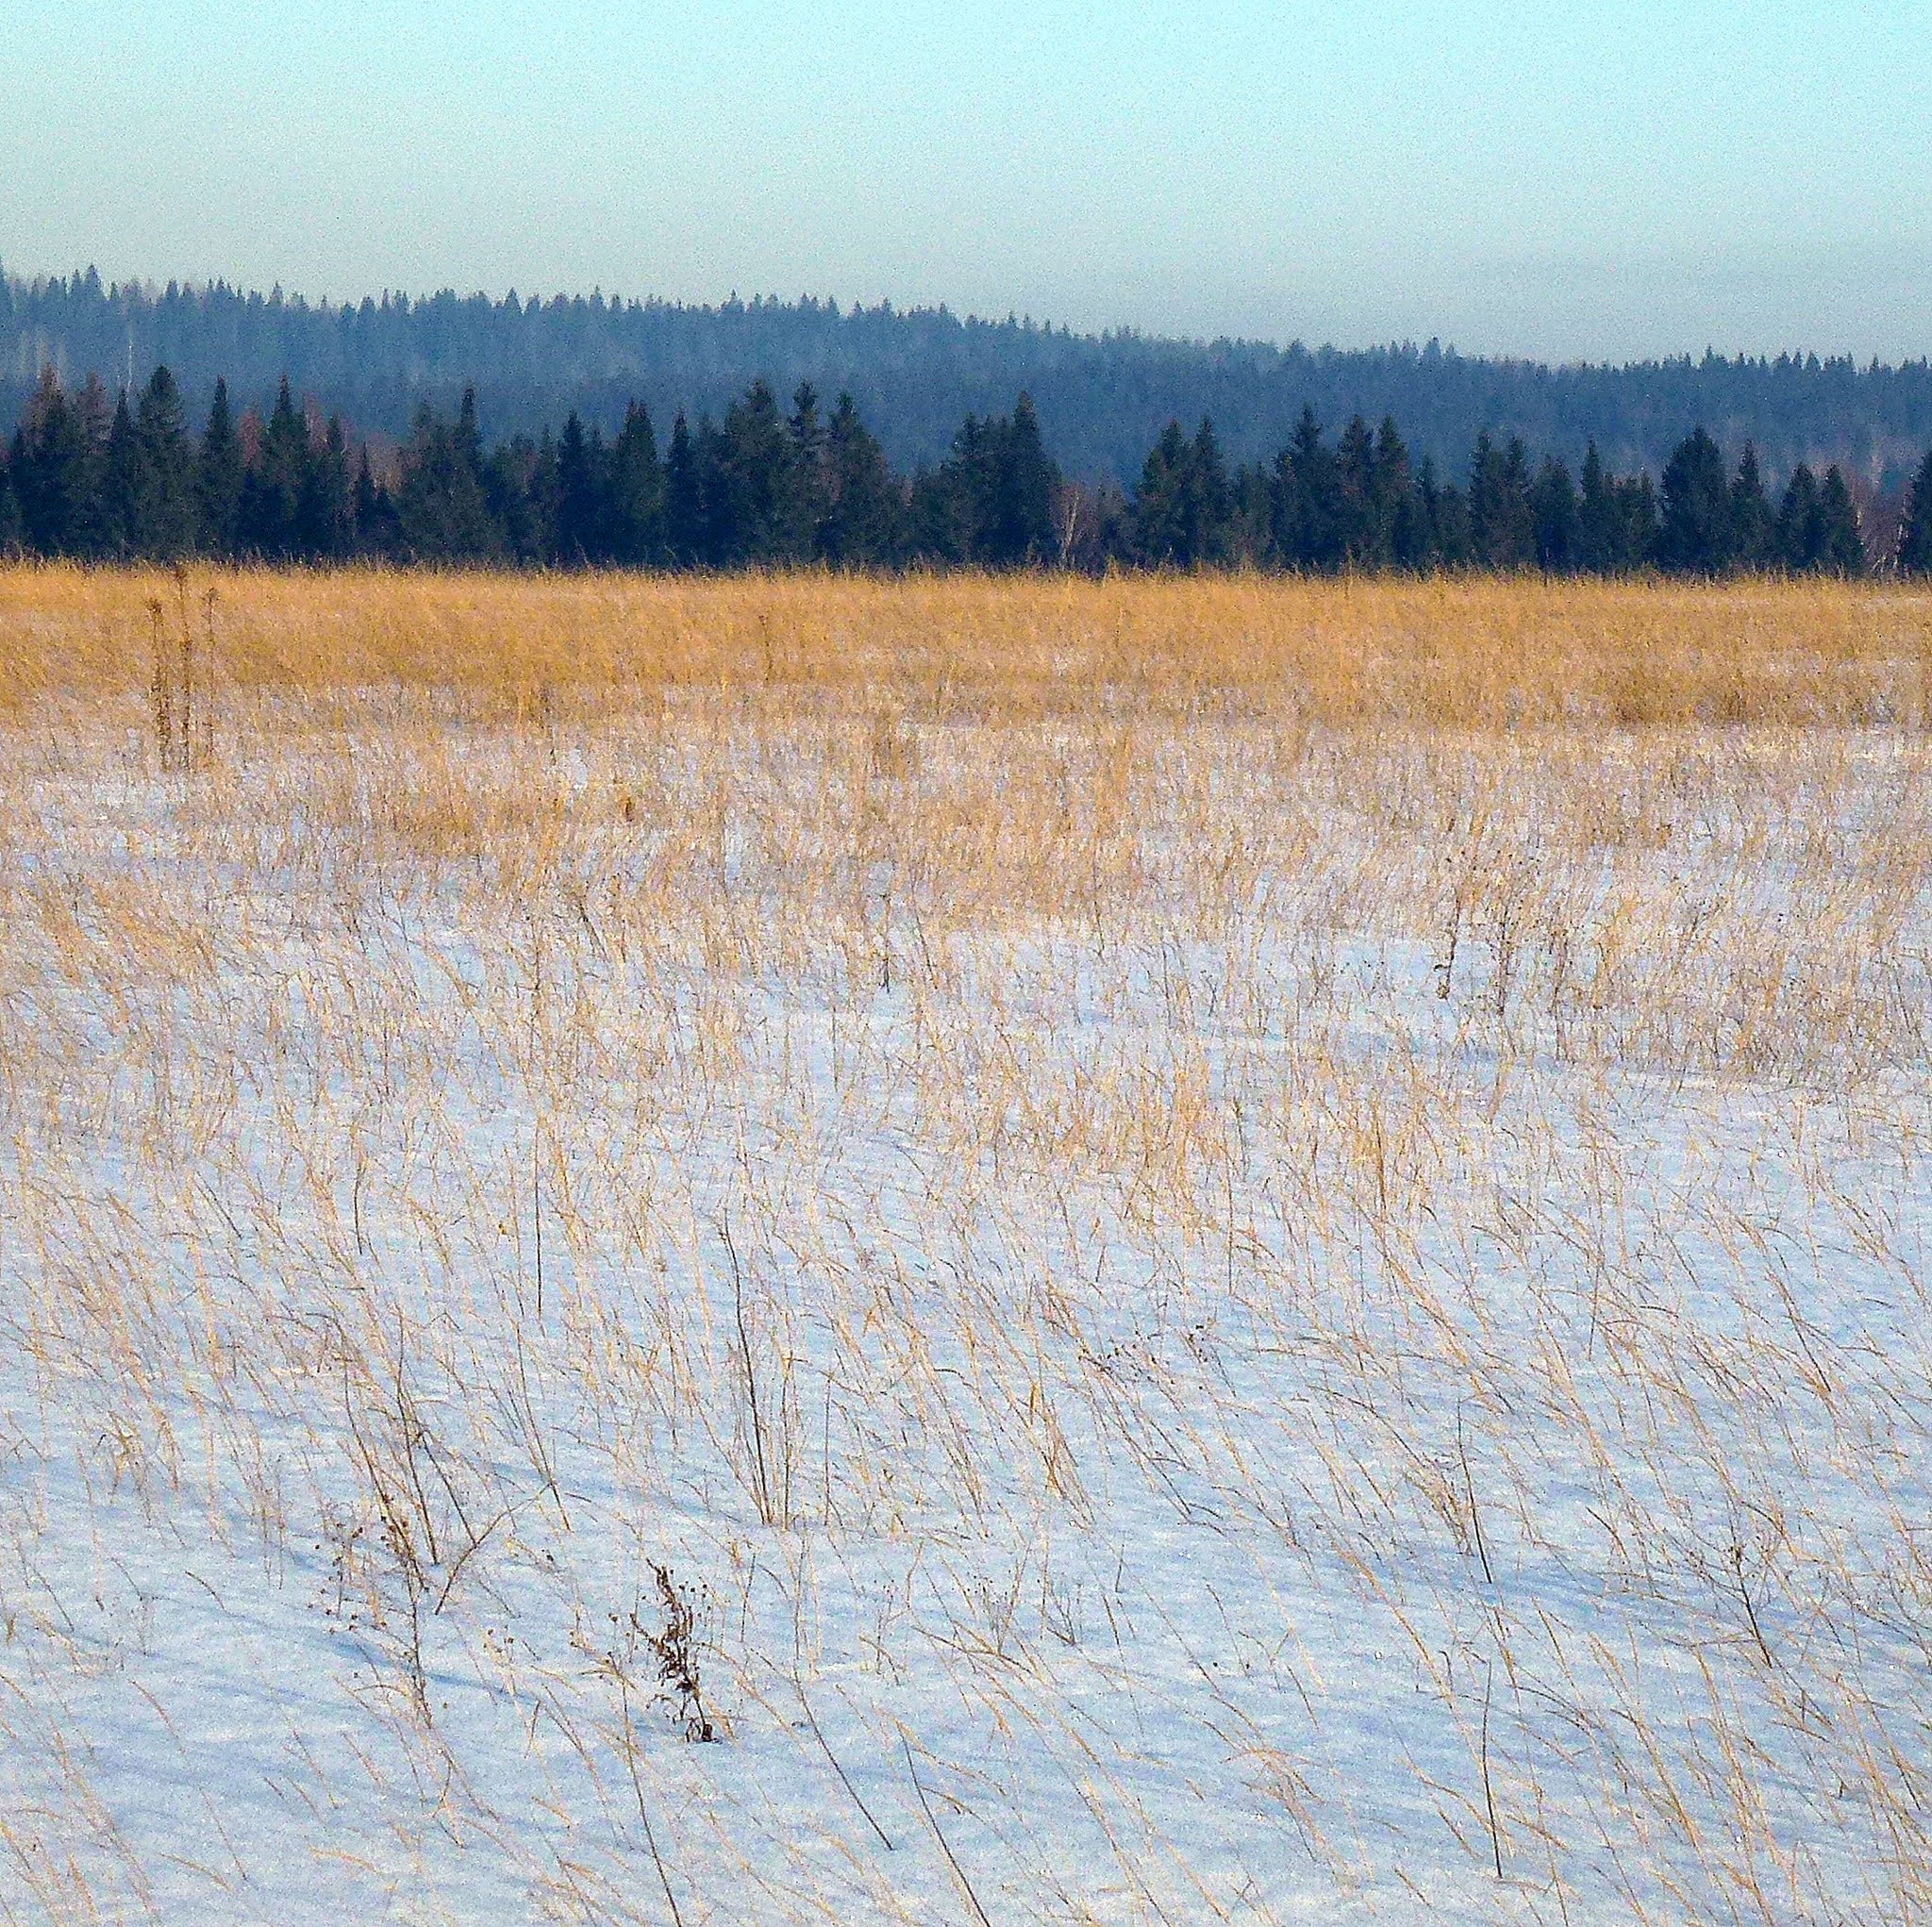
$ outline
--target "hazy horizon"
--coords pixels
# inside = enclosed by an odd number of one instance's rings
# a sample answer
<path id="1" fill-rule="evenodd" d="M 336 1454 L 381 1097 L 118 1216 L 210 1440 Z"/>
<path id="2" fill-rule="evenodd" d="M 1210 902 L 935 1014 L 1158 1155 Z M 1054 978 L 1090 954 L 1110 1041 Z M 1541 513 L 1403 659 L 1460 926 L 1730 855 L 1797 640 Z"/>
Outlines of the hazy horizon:
<path id="1" fill-rule="evenodd" d="M 991 316 L 1027 315 L 1075 330 L 1357 346 L 1436 338 L 1466 354 L 1567 363 L 1792 351 L 1900 362 L 1932 348 L 1932 83 L 1920 54 L 1927 6 L 1627 6 L 1603 20 L 1540 4 L 1501 24 L 1467 0 L 1424 0 L 1383 20 L 1338 6 L 1146 5 L 1107 19 L 1065 0 L 1033 8 L 854 5 L 816 21 L 773 6 L 378 5 L 351 23 L 298 0 L 159 0 L 134 20 L 106 0 L 22 0 L 0 59 L 10 104 L 0 163 L 18 191 L 0 214 L 0 260 L 27 274 L 94 264 L 105 279 L 208 280 L 356 300 L 379 289 L 612 290 L 707 305 L 753 288 Z"/>

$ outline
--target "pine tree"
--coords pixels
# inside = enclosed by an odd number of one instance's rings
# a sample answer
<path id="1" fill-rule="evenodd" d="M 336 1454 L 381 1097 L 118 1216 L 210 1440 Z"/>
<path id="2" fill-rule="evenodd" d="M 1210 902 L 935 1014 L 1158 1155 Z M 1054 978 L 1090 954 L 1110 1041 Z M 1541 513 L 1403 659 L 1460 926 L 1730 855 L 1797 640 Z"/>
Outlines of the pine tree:
<path id="1" fill-rule="evenodd" d="M 675 417 L 666 467 L 665 534 L 668 561 L 675 567 L 684 569 L 701 566 L 706 560 L 707 518 L 702 479 L 693 441 L 684 414 L 680 411 Z"/>
<path id="2" fill-rule="evenodd" d="M 1901 525 L 1895 559 L 1900 573 L 1908 577 L 1921 578 L 1932 574 L 1932 450 L 1928 452 L 1913 479 Z"/>
<path id="3" fill-rule="evenodd" d="M 608 466 L 608 502 L 609 526 L 606 547 L 610 559 L 627 567 L 654 567 L 664 558 L 665 478 L 648 409 L 635 401 L 627 408 L 624 424 L 611 449 Z"/>
<path id="4" fill-rule="evenodd" d="M 195 465 L 194 485 L 199 533 L 196 546 L 206 553 L 222 558 L 236 554 L 240 533 L 240 510 L 244 483 L 243 454 L 231 411 L 225 380 L 218 380 Z"/>
<path id="5" fill-rule="evenodd" d="M 415 431 L 404 454 L 402 477 L 395 499 L 397 552 L 407 559 L 434 563 L 488 561 L 503 556 L 506 537 L 486 491 L 473 391 L 466 391 L 456 425 L 440 423 L 425 407 L 419 411 Z"/>
<path id="6" fill-rule="evenodd" d="M 143 487 L 134 541 L 139 553 L 162 560 L 173 561 L 192 553 L 196 544 L 195 461 L 179 390 L 168 367 L 157 366 L 141 396 L 133 422 L 141 452 Z"/>
<path id="7" fill-rule="evenodd" d="M 1754 444 L 1747 440 L 1729 491 L 1729 510 L 1732 567 L 1749 570 L 1761 570 L 1775 558 L 1775 518 L 1763 485 Z"/>
<path id="8" fill-rule="evenodd" d="M 1657 557 L 1663 568 L 1678 573 L 1722 573 L 1730 567 L 1734 547 L 1731 522 L 1731 498 L 1722 452 L 1701 425 L 1676 448 L 1662 473 L 1661 522 L 1657 542 Z"/>
<path id="9" fill-rule="evenodd" d="M 791 453 L 786 426 L 771 386 L 760 378 L 726 412 L 716 448 L 717 486 L 706 502 L 710 559 L 722 566 L 737 563 L 768 564 L 782 557 L 791 497 Z"/>

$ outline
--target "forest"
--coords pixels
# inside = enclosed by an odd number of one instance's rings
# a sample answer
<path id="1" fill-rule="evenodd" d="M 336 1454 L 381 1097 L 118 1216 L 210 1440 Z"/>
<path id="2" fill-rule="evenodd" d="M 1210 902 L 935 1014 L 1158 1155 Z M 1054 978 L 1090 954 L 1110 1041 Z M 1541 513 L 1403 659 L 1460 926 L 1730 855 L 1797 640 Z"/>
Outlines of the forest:
<path id="1" fill-rule="evenodd" d="M 714 421 L 676 415 L 663 448 L 647 405 L 633 400 L 613 438 L 572 413 L 560 432 L 484 441 L 473 390 L 447 418 L 423 404 L 406 442 L 379 450 L 297 399 L 285 376 L 267 418 L 235 408 L 221 380 L 198 433 L 165 365 L 132 398 L 92 376 L 72 393 L 46 369 L 0 464 L 0 553 L 95 562 L 213 558 L 269 562 L 657 568 L 1236 568 L 1312 573 L 1541 571 L 1550 574 L 1932 572 L 1932 452 L 1923 457 L 1901 502 L 1865 516 L 1840 466 L 1797 465 L 1774 491 L 1748 441 L 1732 460 L 1701 425 L 1675 445 L 1658 476 L 1613 473 L 1591 442 L 1575 475 L 1563 459 L 1481 433 L 1458 474 L 1414 456 L 1394 420 L 1351 419 L 1332 442 L 1309 406 L 1269 462 L 1230 463 L 1209 420 L 1190 433 L 1171 420 L 1142 460 L 1131 490 L 1072 481 L 1048 450 L 1032 400 L 1023 392 L 1006 415 L 968 416 L 939 462 L 898 473 L 847 392 L 827 409 L 808 383 L 783 407 L 769 382 L 757 380 Z"/>
<path id="2" fill-rule="evenodd" d="M 1241 341 L 1181 341 L 1123 331 L 1094 336 L 1020 318 L 979 320 L 929 309 L 763 298 L 702 306 L 606 295 L 398 295 L 331 304 L 223 286 L 110 284 L 92 271 L 30 279 L 0 273 L 0 431 L 11 432 L 49 364 L 71 389 L 92 369 L 136 392 L 157 365 L 168 365 L 197 418 L 225 376 L 233 395 L 270 399 L 285 372 L 296 392 L 375 440 L 406 440 L 423 404 L 448 417 L 474 385 L 487 435 L 537 435 L 573 414 L 614 438 L 633 398 L 667 424 L 677 411 L 718 419 L 758 375 L 783 397 L 808 382 L 825 397 L 849 391 L 892 464 L 907 473 L 942 461 L 961 420 L 1003 412 L 1021 390 L 1031 395 L 1050 446 L 1072 477 L 1129 487 L 1168 419 L 1212 420 L 1231 462 L 1264 463 L 1290 439 L 1306 406 L 1329 424 L 1396 418 L 1416 458 L 1458 468 L 1480 432 L 1553 455 L 1578 471 L 1591 440 L 1613 471 L 1658 473 L 1689 424 L 1700 422 L 1727 448 L 1752 441 L 1768 474 L 1839 462 L 1855 484 L 1896 494 L 1932 438 L 1932 363 L 1858 364 L 1847 357 L 1690 355 L 1622 366 L 1565 365 L 1462 354 L 1434 341 L 1351 349 Z"/>

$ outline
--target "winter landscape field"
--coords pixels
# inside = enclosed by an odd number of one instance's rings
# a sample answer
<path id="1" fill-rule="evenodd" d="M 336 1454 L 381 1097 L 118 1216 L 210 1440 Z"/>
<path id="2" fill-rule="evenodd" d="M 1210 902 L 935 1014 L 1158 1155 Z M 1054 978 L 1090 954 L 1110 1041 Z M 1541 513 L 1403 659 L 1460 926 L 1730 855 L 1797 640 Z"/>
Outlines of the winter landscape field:
<path id="1" fill-rule="evenodd" d="M 1898 1923 L 1932 1919 L 1932 595 L 1874 585 L 1427 582 L 139 573 L 0 572 L 0 1918 L 22 1923 L 1166 1922 Z"/>

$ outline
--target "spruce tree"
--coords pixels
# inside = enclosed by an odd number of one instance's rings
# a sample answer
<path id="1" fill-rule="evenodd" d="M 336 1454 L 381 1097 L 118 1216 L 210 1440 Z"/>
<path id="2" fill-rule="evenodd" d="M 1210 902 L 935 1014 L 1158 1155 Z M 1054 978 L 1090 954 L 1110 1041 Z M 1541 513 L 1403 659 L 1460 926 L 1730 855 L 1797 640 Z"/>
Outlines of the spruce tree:
<path id="1" fill-rule="evenodd" d="M 1385 566 L 1413 571 L 1424 565 L 1428 551 L 1427 531 L 1410 468 L 1408 453 L 1392 417 L 1385 417 L 1377 435 L 1374 461 L 1372 490 L 1377 549 Z"/>
<path id="2" fill-rule="evenodd" d="M 15 560 L 23 553 L 25 544 L 25 527 L 16 492 L 12 485 L 10 461 L 0 459 L 0 560 Z"/>
<path id="3" fill-rule="evenodd" d="M 665 532 L 667 557 L 673 567 L 683 569 L 697 567 L 705 561 L 707 518 L 701 474 L 693 440 L 682 410 L 675 417 L 666 465 Z"/>
<path id="4" fill-rule="evenodd" d="M 330 418 L 321 444 L 311 451 L 304 472 L 296 516 L 294 552 L 308 559 L 325 561 L 345 560 L 354 551 L 354 516 L 346 432 L 339 415 Z"/>
<path id="5" fill-rule="evenodd" d="M 1589 442 L 1583 463 L 1575 528 L 1575 567 L 1588 573 L 1608 574 L 1627 566 L 1624 537 L 1624 514 L 1613 480 L 1607 474 L 1594 439 Z"/>
<path id="6" fill-rule="evenodd" d="M 1837 464 L 1829 468 L 1820 492 L 1821 547 L 1822 567 L 1828 573 L 1845 577 L 1864 574 L 1868 559 L 1857 511 L 1844 474 Z"/>
<path id="7" fill-rule="evenodd" d="M 879 444 L 863 424 L 849 391 L 841 395 L 826 430 L 827 460 L 831 498 L 823 531 L 821 554 L 833 567 L 880 567 L 897 559 L 902 544 L 906 504 Z"/>
<path id="8" fill-rule="evenodd" d="M 146 553 L 141 546 L 148 490 L 143 456 L 124 389 L 119 394 L 108 439 L 102 475 L 100 511 L 101 537 L 99 553 L 108 558 L 131 559 Z"/>
<path id="9" fill-rule="evenodd" d="M 28 549 L 46 557 L 80 555 L 94 515 L 90 494 L 93 485 L 92 456 L 82 420 L 50 367 L 44 370 L 13 437 L 9 467 Z"/>
<path id="10" fill-rule="evenodd" d="M 1498 449 L 1486 430 L 1480 434 L 1472 459 L 1468 502 L 1474 561 L 1489 570 L 1515 570 L 1528 565 L 1534 557 L 1534 536 L 1526 455 L 1520 440 L 1512 440 L 1506 449 Z"/>
<path id="11" fill-rule="evenodd" d="M 1566 464 L 1546 457 L 1529 491 L 1534 561 L 1546 573 L 1570 573 L 1577 568 L 1579 507 L 1576 490 Z"/>
<path id="12" fill-rule="evenodd" d="M 791 457 L 786 495 L 780 514 L 779 554 L 793 562 L 812 560 L 821 553 L 824 522 L 830 510 L 831 486 L 829 474 L 827 432 L 820 414 L 817 392 L 808 381 L 797 388 L 788 426 Z"/>
<path id="13" fill-rule="evenodd" d="M 1189 449 L 1186 497 L 1190 546 L 1196 564 L 1220 564 L 1228 560 L 1232 540 L 1233 497 L 1222 452 L 1211 420 L 1204 416 Z"/>
<path id="14" fill-rule="evenodd" d="M 195 465 L 194 485 L 198 524 L 197 548 L 216 557 L 229 557 L 238 551 L 240 512 L 244 482 L 243 453 L 231 410 L 225 379 L 218 379 Z"/>
<path id="15" fill-rule="evenodd" d="M 1734 567 L 1748 570 L 1763 569 L 1775 558 L 1775 518 L 1763 485 L 1754 444 L 1747 440 L 1729 491 L 1731 560 Z"/>
<path id="16" fill-rule="evenodd" d="M 608 527 L 607 546 L 609 558 L 626 567 L 650 567 L 662 561 L 664 549 L 665 478 L 648 409 L 633 401 L 627 408 L 624 424 L 610 451 L 608 466 Z"/>
<path id="17" fill-rule="evenodd" d="M 245 473 L 239 514 L 241 544 L 245 553 L 266 560 L 289 559 L 296 553 L 299 537 L 299 512 L 308 478 L 309 450 L 308 426 L 294 406 L 287 375 L 280 379 L 275 405 L 261 437 L 258 457 Z"/>
<path id="18" fill-rule="evenodd" d="M 1184 499 L 1190 457 L 1189 444 L 1178 422 L 1171 420 L 1147 456 L 1129 510 L 1133 558 L 1148 567 L 1187 567 L 1194 558 L 1190 552 Z"/>
<path id="19" fill-rule="evenodd" d="M 1729 569 L 1733 552 L 1730 494 L 1723 454 L 1701 425 L 1676 448 L 1662 473 L 1661 521 L 1656 546 L 1659 565 L 1675 573 L 1718 574 Z"/>
<path id="20" fill-rule="evenodd" d="M 1818 481 L 1808 466 L 1801 461 L 1793 471 L 1781 502 L 1775 535 L 1776 556 L 1783 567 L 1793 573 L 1807 573 L 1823 567 L 1825 544 Z"/>
<path id="21" fill-rule="evenodd" d="M 1306 404 L 1291 440 L 1275 463 L 1274 512 L 1276 549 L 1285 567 L 1307 571 L 1339 569 L 1342 558 L 1339 479 L 1334 454 L 1325 448 L 1312 407 Z"/>
<path id="22" fill-rule="evenodd" d="M 981 529 L 983 558 L 996 567 L 1019 567 L 1046 560 L 1056 553 L 1052 515 L 1053 500 L 1060 477 L 1045 453 L 1038 418 L 1029 395 L 1024 392 L 1018 397 L 1011 418 L 996 426 L 991 446 L 991 487 L 988 516 Z"/>
<path id="23" fill-rule="evenodd" d="M 1895 558 L 1900 574 L 1919 579 L 1932 574 L 1932 451 L 1928 451 L 1913 480 L 1901 524 Z"/>
<path id="24" fill-rule="evenodd" d="M 1382 564 L 1374 493 L 1373 439 L 1363 417 L 1357 413 L 1347 424 L 1338 443 L 1335 461 L 1338 548 L 1343 566 L 1372 571 Z"/>
<path id="25" fill-rule="evenodd" d="M 602 559 L 602 526 L 606 519 L 599 447 L 586 432 L 578 414 L 571 412 L 556 449 L 557 487 L 554 559 L 568 567 L 582 567 Z"/>
<path id="26" fill-rule="evenodd" d="M 143 490 L 135 539 L 139 553 L 162 560 L 174 561 L 192 553 L 196 544 L 195 461 L 180 393 L 170 370 L 164 365 L 156 368 L 141 396 L 134 421 L 141 454 Z"/>

